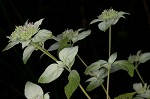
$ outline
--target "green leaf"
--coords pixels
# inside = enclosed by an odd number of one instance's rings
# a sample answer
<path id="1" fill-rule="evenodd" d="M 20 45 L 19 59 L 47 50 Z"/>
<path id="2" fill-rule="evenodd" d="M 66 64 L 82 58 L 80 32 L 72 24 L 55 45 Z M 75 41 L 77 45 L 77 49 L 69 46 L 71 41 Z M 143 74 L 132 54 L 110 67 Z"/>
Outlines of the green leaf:
<path id="1" fill-rule="evenodd" d="M 43 95 L 43 91 L 42 88 L 38 85 L 28 81 L 25 85 L 25 97 L 29 99 L 34 99 L 32 98 L 39 97 L 40 98 L 41 97 L 42 99 Z"/>
<path id="2" fill-rule="evenodd" d="M 116 59 L 117 57 L 117 53 L 114 53 L 109 57 L 108 62 L 112 64 Z"/>
<path id="3" fill-rule="evenodd" d="M 67 97 L 67 99 L 71 99 L 70 98 L 74 92 L 77 88 L 80 83 L 80 77 L 77 71 L 76 70 L 72 70 L 69 75 L 68 77 L 69 83 L 65 86 L 64 91 L 65 89 L 65 93 Z"/>
<path id="4" fill-rule="evenodd" d="M 67 68 L 72 68 L 69 66 L 71 65 L 69 64 L 73 62 L 78 51 L 78 46 L 74 46 L 76 47 L 71 47 L 62 49 L 59 53 L 59 57 L 62 62 L 63 60 L 63 63 L 67 66 L 69 67 Z"/>
<path id="5" fill-rule="evenodd" d="M 91 91 L 100 86 L 104 81 L 104 79 L 93 77 L 89 79 L 85 82 L 90 82 L 88 86 L 86 88 L 87 91 Z"/>
<path id="6" fill-rule="evenodd" d="M 19 43 L 19 41 L 14 41 L 12 42 L 11 42 L 2 50 L 5 51 L 11 48 Z"/>
<path id="7" fill-rule="evenodd" d="M 121 69 L 124 70 L 126 70 L 131 77 L 133 77 L 134 73 L 134 66 L 130 61 L 124 60 L 118 60 L 120 61 L 116 61 L 112 64 L 111 73 L 114 72 L 115 72 Z"/>
<path id="8" fill-rule="evenodd" d="M 79 35 L 72 38 L 73 43 L 77 42 L 78 41 L 83 39 L 89 35 L 90 35 L 91 31 L 89 30 L 85 31 L 84 31 L 80 33 L 79 34 Z"/>
<path id="9" fill-rule="evenodd" d="M 49 39 L 52 38 L 52 32 L 48 30 L 44 29 L 40 30 L 32 39 L 33 42 L 44 42 Z"/>
<path id="10" fill-rule="evenodd" d="M 141 63 L 145 63 L 146 61 L 150 60 L 150 52 L 146 52 L 148 53 L 144 53 L 141 55 L 140 56 L 139 62 Z"/>
<path id="11" fill-rule="evenodd" d="M 28 46 L 31 40 L 29 40 L 21 42 L 22 46 L 22 49 L 27 46 Z"/>
<path id="12" fill-rule="evenodd" d="M 91 24 L 101 21 L 100 19 L 94 19 L 94 20 L 89 23 Z"/>
<path id="13" fill-rule="evenodd" d="M 130 92 L 132 93 L 127 93 L 119 95 L 120 96 L 113 98 L 116 99 L 133 99 L 133 96 L 137 93 L 135 92 Z"/>
<path id="14" fill-rule="evenodd" d="M 55 63 L 50 65 L 45 69 L 44 73 L 40 76 L 40 77 L 38 81 L 38 82 L 43 83 L 49 83 L 55 80 L 56 79 L 62 74 L 63 70 L 64 70 L 62 65 L 61 64 L 57 64 Z"/>
<path id="15" fill-rule="evenodd" d="M 41 19 L 39 20 L 34 23 L 34 27 L 37 28 L 39 27 L 44 19 Z"/>
<path id="16" fill-rule="evenodd" d="M 24 49 L 23 55 L 23 59 L 22 59 L 24 63 L 25 64 L 26 64 L 33 51 L 35 50 L 35 47 L 31 45 L 30 45 Z"/>
<path id="17" fill-rule="evenodd" d="M 98 60 L 98 61 L 93 63 L 89 66 L 87 67 L 84 73 L 87 75 L 91 72 L 96 70 L 100 69 L 103 64 L 107 63 L 107 61 L 102 60 Z"/>

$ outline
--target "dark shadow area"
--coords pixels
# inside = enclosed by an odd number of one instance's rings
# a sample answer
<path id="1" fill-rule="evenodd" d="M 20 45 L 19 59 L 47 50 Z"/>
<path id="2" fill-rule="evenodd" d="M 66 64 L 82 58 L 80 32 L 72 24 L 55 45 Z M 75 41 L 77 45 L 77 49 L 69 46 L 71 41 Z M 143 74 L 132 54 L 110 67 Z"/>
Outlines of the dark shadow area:
<path id="1" fill-rule="evenodd" d="M 89 25 L 89 23 L 99 15 L 105 9 L 109 9 L 111 6 L 114 10 L 121 11 L 130 13 L 130 15 L 125 15 L 126 19 L 121 18 L 115 26 L 112 26 L 112 52 L 118 52 L 118 60 L 123 59 L 127 59 L 130 54 L 136 54 L 137 51 L 142 50 L 143 53 L 150 51 L 150 35 L 149 37 L 150 31 L 150 1 L 148 0 L 0 0 L 0 45 L 1 43 L 0 50 L 0 99 L 25 99 L 24 94 L 24 88 L 26 81 L 30 81 L 34 83 L 38 83 L 37 81 L 40 76 L 48 65 L 55 62 L 44 55 L 40 60 L 41 51 L 35 51 L 32 55 L 27 64 L 23 64 L 22 59 L 22 51 L 20 44 L 7 51 L 1 52 L 8 43 L 8 39 L 5 37 L 10 35 L 14 30 L 17 25 L 23 25 L 28 18 L 30 22 L 34 22 L 44 17 L 44 21 L 40 27 L 42 29 L 44 28 L 52 31 L 55 36 L 61 33 L 67 29 L 72 29 L 76 30 L 80 28 L 90 29 L 92 32 L 90 36 L 83 40 L 78 42 L 76 45 L 79 45 L 79 54 L 88 65 L 100 59 L 107 60 L 108 58 L 108 31 L 103 32 L 98 29 L 97 24 Z M 140 81 L 136 73 L 134 77 L 132 78 L 128 75 L 126 71 L 119 71 L 110 75 L 110 95 L 112 99 L 120 94 L 133 91 L 132 84 Z M 50 91 L 51 99 L 66 99 L 64 92 L 64 87 L 68 81 L 67 77 L 69 72 L 65 71 L 58 79 L 53 82 L 49 84 L 39 84 L 43 88 L 45 93 Z M 78 58 L 76 61 L 74 67 L 75 69 L 79 70 L 81 78 L 81 84 L 85 87 L 89 84 L 84 82 L 89 78 L 83 74 L 85 68 Z M 143 64 L 138 68 L 144 80 L 150 85 L 149 73 L 150 67 L 150 62 L 148 61 L 147 63 Z M 100 87 L 89 93 L 92 99 L 105 99 L 105 94 L 101 87 Z M 81 91 L 79 87 L 70 99 L 86 99 L 85 95 Z M 45 47 L 48 48 L 55 41 L 47 41 Z M 56 55 L 55 51 L 51 54 Z M 106 87 L 106 78 L 104 84 Z"/>

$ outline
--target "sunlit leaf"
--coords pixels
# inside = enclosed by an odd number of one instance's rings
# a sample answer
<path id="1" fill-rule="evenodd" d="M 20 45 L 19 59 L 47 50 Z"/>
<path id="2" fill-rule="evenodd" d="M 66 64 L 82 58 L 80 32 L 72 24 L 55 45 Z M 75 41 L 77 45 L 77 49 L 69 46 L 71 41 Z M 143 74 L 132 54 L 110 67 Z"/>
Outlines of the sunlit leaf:
<path id="1" fill-rule="evenodd" d="M 5 51 L 11 48 L 19 43 L 19 41 L 15 41 L 13 42 L 9 42 L 9 44 L 2 50 Z"/>
<path id="2" fill-rule="evenodd" d="M 54 64 L 56 63 L 49 65 L 45 70 L 44 72 L 40 77 L 38 81 L 38 82 L 43 83 L 49 83 L 53 81 L 59 77 L 62 73 L 64 69 L 63 69 L 62 65 L 58 64 Z"/>
<path id="3" fill-rule="evenodd" d="M 114 53 L 109 57 L 108 62 L 112 64 L 116 59 L 117 57 L 117 53 Z"/>
<path id="4" fill-rule="evenodd" d="M 72 70 L 69 75 L 68 77 L 69 83 L 65 86 L 64 91 L 65 89 L 65 93 L 67 97 L 67 99 L 71 99 L 70 98 L 74 92 L 77 88 L 80 83 L 80 77 L 77 71 L 76 70 Z"/>

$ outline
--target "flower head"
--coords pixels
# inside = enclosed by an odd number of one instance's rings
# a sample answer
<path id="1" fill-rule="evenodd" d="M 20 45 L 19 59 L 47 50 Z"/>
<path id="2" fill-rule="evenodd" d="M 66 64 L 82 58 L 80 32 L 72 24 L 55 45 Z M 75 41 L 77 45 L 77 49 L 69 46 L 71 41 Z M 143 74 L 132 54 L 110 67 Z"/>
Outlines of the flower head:
<path id="1" fill-rule="evenodd" d="M 126 18 L 122 15 L 127 14 L 128 14 L 128 13 L 120 11 L 121 12 L 116 11 L 112 9 L 106 9 L 108 10 L 104 10 L 101 15 L 98 16 L 98 19 L 94 19 L 90 24 L 92 24 L 96 22 L 100 22 L 98 21 L 102 22 L 98 24 L 99 29 L 103 31 L 106 31 L 111 25 L 115 25 L 121 17 Z"/>
<path id="2" fill-rule="evenodd" d="M 23 26 L 16 26 L 14 33 L 13 31 L 12 34 L 9 36 L 6 37 L 9 38 L 9 44 L 5 47 L 3 51 L 7 50 L 11 48 L 16 45 L 16 44 L 21 43 L 23 48 L 28 45 L 31 40 L 34 34 L 35 36 L 36 32 L 37 34 L 39 30 L 39 25 L 42 23 L 43 19 L 39 19 L 41 20 L 34 22 L 36 23 L 29 23 L 27 20 Z"/>

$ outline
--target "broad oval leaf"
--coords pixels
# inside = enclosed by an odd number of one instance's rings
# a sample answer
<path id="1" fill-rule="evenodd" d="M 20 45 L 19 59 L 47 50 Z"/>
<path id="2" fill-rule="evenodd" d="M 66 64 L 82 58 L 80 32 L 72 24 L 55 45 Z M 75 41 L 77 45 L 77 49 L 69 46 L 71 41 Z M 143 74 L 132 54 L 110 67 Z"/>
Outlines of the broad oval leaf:
<path id="1" fill-rule="evenodd" d="M 26 47 L 23 53 L 23 60 L 24 64 L 26 64 L 33 51 L 35 50 L 35 47 L 31 45 L 27 46 L 29 47 Z"/>
<path id="2" fill-rule="evenodd" d="M 65 86 L 64 91 L 65 89 L 65 93 L 67 97 L 67 99 L 71 99 L 70 98 L 74 92 L 77 88 L 80 83 L 80 77 L 77 71 L 76 70 L 72 70 L 69 75 L 68 77 L 69 83 Z"/>
<path id="3" fill-rule="evenodd" d="M 32 99 L 36 97 L 38 98 L 39 97 L 41 99 L 42 99 L 43 95 L 43 91 L 41 87 L 40 86 L 29 81 L 25 84 L 25 97 L 29 99 Z"/>
<path id="4" fill-rule="evenodd" d="M 72 63 L 78 51 L 78 46 L 74 46 L 76 47 L 71 47 L 62 49 L 59 53 L 59 57 L 62 62 L 63 60 L 63 63 L 67 66 L 69 66 L 68 68 L 70 68 L 70 66 L 68 65 L 70 65 L 71 61 Z"/>
<path id="5" fill-rule="evenodd" d="M 115 72 L 121 69 L 124 70 L 126 70 L 131 77 L 133 77 L 134 73 L 134 67 L 133 63 L 129 62 L 131 61 L 125 60 L 118 60 L 120 61 L 115 61 L 112 65 L 111 69 L 111 73 Z"/>
<path id="6" fill-rule="evenodd" d="M 109 57 L 108 62 L 112 64 L 116 59 L 117 57 L 117 52 L 114 53 Z"/>
<path id="7" fill-rule="evenodd" d="M 56 63 L 49 65 L 45 70 L 44 72 L 40 77 L 38 81 L 38 82 L 43 83 L 49 83 L 53 81 L 59 77 L 62 73 L 64 69 L 62 65 L 61 64 L 57 64 Z"/>
<path id="8" fill-rule="evenodd" d="M 40 30 L 32 39 L 33 42 L 44 42 L 49 39 L 52 38 L 52 32 L 48 30 L 44 29 Z"/>
<path id="9" fill-rule="evenodd" d="M 140 63 L 144 63 L 149 60 L 150 60 L 150 52 L 146 52 L 148 53 L 142 53 L 144 54 L 140 55 L 139 61 Z"/>

